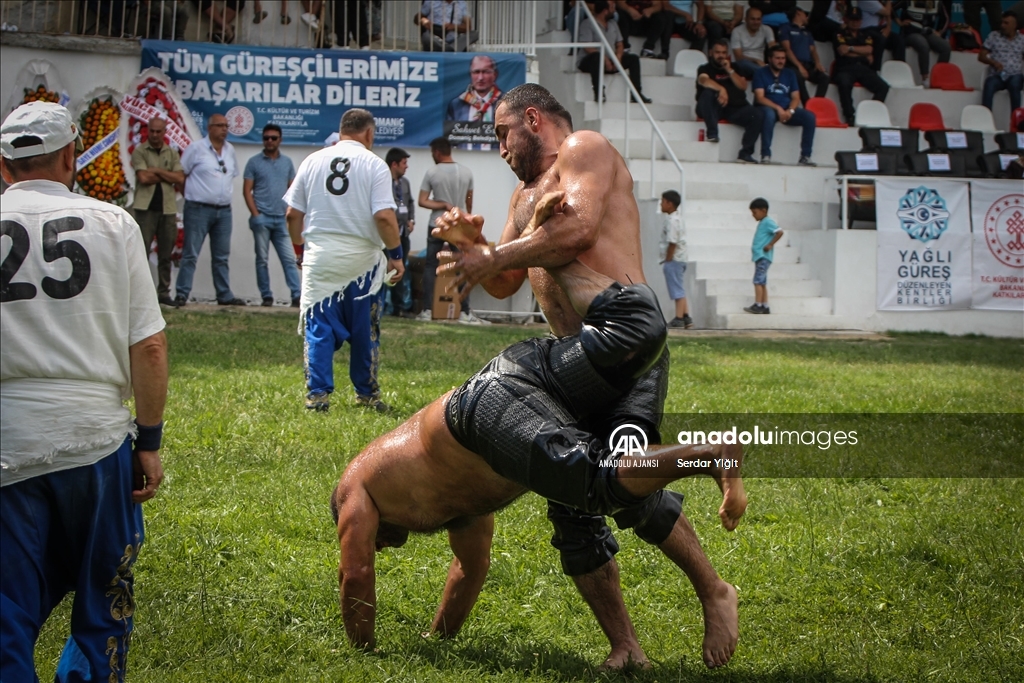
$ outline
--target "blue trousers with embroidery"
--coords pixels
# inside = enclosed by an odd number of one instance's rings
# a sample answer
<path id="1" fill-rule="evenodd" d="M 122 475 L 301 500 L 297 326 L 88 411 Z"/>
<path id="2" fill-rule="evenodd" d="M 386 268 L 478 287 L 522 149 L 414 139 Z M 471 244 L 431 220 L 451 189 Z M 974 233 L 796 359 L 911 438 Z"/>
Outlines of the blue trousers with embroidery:
<path id="1" fill-rule="evenodd" d="M 33 651 L 42 624 L 67 593 L 74 591 L 70 636 L 61 655 L 55 678 L 60 683 L 109 680 L 123 681 L 135 608 L 133 566 L 144 536 L 141 506 L 131 501 L 132 477 L 131 441 L 127 439 L 117 451 L 94 464 L 41 475 L 0 488 L 0 542 L 4 551 L 0 568 L 0 681 L 38 681 L 34 670 Z"/>
<path id="2" fill-rule="evenodd" d="M 336 294 L 312 306 L 306 315 L 305 342 L 305 370 L 308 395 L 334 392 L 333 367 L 333 354 L 347 341 L 350 346 L 349 374 L 357 396 L 378 398 L 380 394 L 377 376 L 379 364 L 379 326 L 383 304 L 384 287 L 376 294 L 366 297 L 372 277 L 366 276 L 361 286 L 357 280 L 345 287 L 340 300 Z"/>

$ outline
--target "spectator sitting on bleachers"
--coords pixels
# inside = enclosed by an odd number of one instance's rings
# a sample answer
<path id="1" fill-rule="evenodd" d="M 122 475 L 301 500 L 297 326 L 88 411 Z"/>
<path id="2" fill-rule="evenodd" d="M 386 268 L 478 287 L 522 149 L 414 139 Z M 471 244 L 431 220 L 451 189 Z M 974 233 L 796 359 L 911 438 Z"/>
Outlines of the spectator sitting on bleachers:
<path id="1" fill-rule="evenodd" d="M 704 0 L 704 18 L 703 23 L 707 33 L 708 45 L 712 45 L 719 40 L 730 37 L 734 28 L 743 22 L 743 10 L 742 5 L 734 0 Z"/>
<path id="2" fill-rule="evenodd" d="M 667 0 L 663 9 L 672 16 L 674 21 L 673 32 L 690 43 L 690 49 L 703 51 L 707 34 L 707 30 L 702 22 L 704 13 L 704 6 L 702 2 L 691 0 Z"/>
<path id="3" fill-rule="evenodd" d="M 465 0 L 425 0 L 415 18 L 421 29 L 421 46 L 424 51 L 443 51 L 462 52 L 467 51 L 469 45 L 475 43 L 479 34 L 471 29 L 471 18 Z"/>
<path id="4" fill-rule="evenodd" d="M 213 43 L 233 43 L 235 36 L 234 18 L 244 4 L 244 0 L 226 0 L 222 3 L 215 3 L 211 0 L 191 0 L 198 13 L 206 16 L 210 21 L 211 27 L 209 32 L 199 37 L 201 39 L 209 38 Z"/>
<path id="5" fill-rule="evenodd" d="M 645 39 L 640 53 L 641 57 L 668 59 L 670 42 L 674 24 L 674 15 L 662 10 L 661 0 L 617 0 L 617 22 L 624 39 L 625 49 L 630 50 L 630 36 L 644 36 Z M 660 38 L 662 52 L 656 54 L 653 50 Z"/>
<path id="6" fill-rule="evenodd" d="M 816 41 L 834 44 L 838 35 L 842 31 L 847 5 L 846 0 L 814 0 L 812 9 L 808 24 L 813 36 Z"/>
<path id="7" fill-rule="evenodd" d="M 808 13 L 800 7 L 793 7 L 789 13 L 790 21 L 779 29 L 778 34 L 779 43 L 785 50 L 789 66 L 795 71 L 798 81 L 801 100 L 804 105 L 810 97 L 805 82 L 809 80 L 816 85 L 815 97 L 826 97 L 830 78 L 822 66 L 812 34 L 807 30 Z"/>
<path id="8" fill-rule="evenodd" d="M 698 68 L 696 91 L 697 104 L 695 109 L 698 116 L 704 119 L 707 134 L 706 139 L 710 142 L 719 142 L 718 124 L 720 119 L 742 126 L 744 130 L 738 161 L 746 163 L 757 163 L 753 156 L 754 146 L 763 128 L 763 112 L 757 107 L 750 105 L 746 97 L 747 81 L 733 67 L 730 61 L 730 50 L 728 41 L 721 39 L 710 47 L 710 61 Z"/>
<path id="9" fill-rule="evenodd" d="M 776 30 L 781 26 L 786 24 L 789 20 L 789 12 L 797 6 L 797 0 L 748 0 L 748 5 L 761 10 L 763 24 Z"/>
<path id="10" fill-rule="evenodd" d="M 890 50 L 894 60 L 905 61 L 906 46 L 903 35 L 892 30 L 893 9 L 891 0 L 859 0 L 858 7 L 863 14 L 862 30 L 872 35 L 873 39 L 874 57 L 871 67 L 877 72 L 881 69 L 883 54 L 886 49 Z"/>
<path id="11" fill-rule="evenodd" d="M 765 52 L 768 47 L 775 44 L 774 34 L 770 28 L 762 24 L 762 12 L 754 7 L 749 7 L 746 12 L 744 24 L 733 31 L 730 44 L 732 49 L 735 70 L 747 80 L 751 80 L 758 68 L 765 66 Z"/>
<path id="12" fill-rule="evenodd" d="M 873 93 L 875 100 L 884 102 L 890 86 L 871 68 L 874 57 L 873 35 L 861 30 L 862 14 L 860 8 L 854 7 L 847 10 L 846 27 L 837 37 L 837 45 L 833 80 L 839 91 L 840 103 L 844 118 L 849 125 L 855 125 L 855 112 L 853 104 L 852 91 L 855 83 L 859 83 Z"/>
<path id="13" fill-rule="evenodd" d="M 906 44 L 917 52 L 922 83 L 926 86 L 930 67 L 930 51 L 935 51 L 938 56 L 938 62 L 949 62 L 951 51 L 950 43 L 942 37 L 948 27 L 949 18 L 944 5 L 940 0 L 900 0 L 894 4 L 894 20 L 900 27 L 901 32 L 905 37 Z"/>
<path id="14" fill-rule="evenodd" d="M 1022 53 L 1024 53 L 1024 34 L 1019 34 L 1017 17 L 1012 11 L 1005 11 L 1002 16 L 1000 30 L 991 32 L 985 40 L 983 48 L 979 53 L 978 60 L 990 66 L 984 84 L 982 104 L 991 111 L 996 90 L 1009 90 L 1011 112 L 1021 106 L 1021 92 L 1024 87 L 1024 69 L 1022 69 Z"/>
<path id="15" fill-rule="evenodd" d="M 593 16 L 601 27 L 608 44 L 615 50 L 615 56 L 623 67 L 628 71 L 630 80 L 645 103 L 651 103 L 650 98 L 645 97 L 642 92 L 640 59 L 637 55 L 625 52 L 623 37 L 615 20 L 611 18 L 613 12 L 607 0 L 596 0 L 593 4 Z M 577 58 L 577 69 L 591 74 L 595 101 L 604 94 L 598 92 L 601 68 L 604 68 L 605 73 L 615 73 L 616 69 L 610 57 L 605 56 L 603 65 L 601 61 L 601 51 L 596 48 L 585 48 L 579 51 Z M 578 43 L 591 43 L 600 42 L 600 36 L 589 20 L 580 24 Z"/>
<path id="16" fill-rule="evenodd" d="M 779 121 L 786 125 L 802 127 L 801 154 L 798 163 L 805 166 L 816 166 L 811 160 L 816 122 L 815 115 L 802 107 L 797 78 L 793 70 L 786 68 L 787 52 L 782 46 L 776 45 L 768 49 L 768 65 L 758 70 L 755 74 L 752 84 L 755 101 L 763 113 L 763 124 L 761 140 L 761 164 L 771 163 L 771 147 L 775 122 Z"/>

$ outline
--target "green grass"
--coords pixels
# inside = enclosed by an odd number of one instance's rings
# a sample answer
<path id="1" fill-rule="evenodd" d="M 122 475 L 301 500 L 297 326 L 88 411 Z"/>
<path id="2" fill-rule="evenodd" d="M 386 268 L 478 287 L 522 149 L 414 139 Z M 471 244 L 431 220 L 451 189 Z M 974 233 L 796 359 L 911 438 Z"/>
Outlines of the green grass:
<path id="1" fill-rule="evenodd" d="M 302 407 L 301 343 L 290 315 L 168 313 L 171 371 L 164 456 L 167 478 L 156 500 L 146 504 L 147 539 L 136 567 L 138 610 L 129 667 L 131 681 L 590 681 L 607 652 L 607 641 L 558 565 L 542 500 L 530 494 L 498 514 L 492 569 L 479 602 L 456 640 L 421 639 L 437 604 L 450 556 L 444 535 L 414 536 L 406 547 L 378 554 L 378 654 L 363 654 L 346 644 L 337 603 L 338 549 L 328 507 L 329 495 L 346 464 L 367 442 L 465 378 L 506 345 L 529 333 L 518 327 L 469 328 L 386 320 L 383 333 L 381 384 L 400 417 L 378 416 L 349 403 L 346 350 L 336 356 L 337 399 L 327 415 L 307 413 Z M 699 605 L 686 578 L 657 551 L 628 532 L 618 532 L 624 596 L 654 670 L 632 677 L 641 681 L 1024 681 L 1024 485 L 1020 479 L 750 479 L 750 509 L 735 534 L 718 525 L 716 487 L 704 478 L 674 484 L 687 495 L 685 508 L 718 572 L 740 590 L 741 641 L 736 655 L 725 671 L 707 672 L 699 660 L 702 629 Z M 666 409 L 675 412 L 1020 412 L 1024 407 L 1024 363 L 1020 341 L 897 334 L 886 341 L 819 341 L 673 337 L 671 388 Z M 70 600 L 63 602 L 44 630 L 36 653 L 42 680 L 50 679 L 69 624 Z"/>

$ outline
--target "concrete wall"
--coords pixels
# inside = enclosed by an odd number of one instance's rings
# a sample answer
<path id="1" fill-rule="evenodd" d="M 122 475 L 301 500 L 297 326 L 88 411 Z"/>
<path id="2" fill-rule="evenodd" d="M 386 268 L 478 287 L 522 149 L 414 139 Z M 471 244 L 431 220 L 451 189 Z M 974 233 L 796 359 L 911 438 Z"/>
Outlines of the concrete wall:
<path id="1" fill-rule="evenodd" d="M 87 92 L 104 85 L 123 92 L 139 71 L 140 59 L 137 46 L 127 53 L 111 54 L 100 50 L 109 41 L 76 39 L 77 50 L 52 49 L 59 41 L 50 37 L 34 47 L 0 43 L 0 102 L 5 106 L 3 116 L 10 112 L 6 105 L 13 99 L 16 75 L 29 60 L 44 59 L 55 65 L 61 81 L 71 98 L 70 107 L 74 109 Z M 457 150 L 454 155 L 456 160 L 470 169 L 474 176 L 474 211 L 485 216 L 484 235 L 494 242 L 499 238 L 506 219 L 510 197 L 518 181 L 496 151 L 486 152 Z M 260 297 L 255 278 L 253 238 L 248 226 L 248 212 L 242 198 L 242 175 L 236 179 L 233 200 L 233 228 L 230 263 L 231 283 L 235 295 L 258 302 Z M 524 310 L 531 304 L 527 290 L 507 301 L 496 301 L 479 288 L 473 292 L 471 301 L 474 308 L 484 310 Z M 214 299 L 214 292 L 210 268 L 209 249 L 205 247 L 200 257 L 192 293 L 198 299 Z M 424 175 L 433 162 L 428 149 L 409 149 L 410 155 L 408 177 L 415 195 Z M 415 229 L 412 235 L 413 254 L 425 249 L 429 211 L 417 207 Z M 288 295 L 280 265 L 272 254 L 270 267 L 273 292 L 278 300 L 288 299 Z M 297 165 L 317 148 L 285 145 L 280 149 Z M 235 150 L 240 166 L 260 151 L 259 145 L 235 144 Z M 373 150 L 383 158 L 389 148 L 381 147 Z M 344 110 L 339 108 L 337 113 L 339 120 Z"/>

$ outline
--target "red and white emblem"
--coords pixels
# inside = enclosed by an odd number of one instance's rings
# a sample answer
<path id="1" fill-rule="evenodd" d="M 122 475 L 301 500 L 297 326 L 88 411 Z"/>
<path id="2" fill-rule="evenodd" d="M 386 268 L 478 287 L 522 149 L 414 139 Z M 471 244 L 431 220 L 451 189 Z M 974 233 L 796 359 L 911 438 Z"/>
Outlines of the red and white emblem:
<path id="1" fill-rule="evenodd" d="M 1000 198 L 991 205 L 985 215 L 984 228 L 985 239 L 989 249 L 995 258 L 1005 265 L 1018 268 L 1024 268 L 1024 194 L 1011 194 Z"/>
<path id="2" fill-rule="evenodd" d="M 254 116 L 250 110 L 243 106 L 236 106 L 227 111 L 226 116 L 229 132 L 236 136 L 243 136 L 247 134 L 252 130 L 254 123 Z"/>

